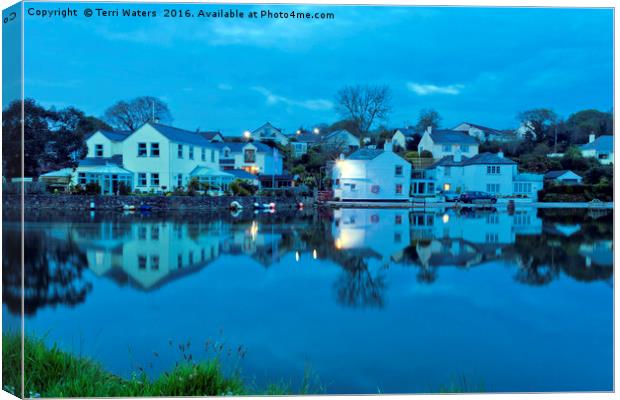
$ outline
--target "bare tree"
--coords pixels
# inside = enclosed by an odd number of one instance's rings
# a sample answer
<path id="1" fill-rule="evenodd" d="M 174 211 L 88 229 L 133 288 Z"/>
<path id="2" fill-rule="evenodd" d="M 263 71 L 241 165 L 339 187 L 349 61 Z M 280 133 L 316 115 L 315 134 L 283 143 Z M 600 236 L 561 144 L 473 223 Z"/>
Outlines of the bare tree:
<path id="1" fill-rule="evenodd" d="M 391 111 L 391 92 L 389 87 L 385 85 L 380 86 L 362 85 L 346 86 L 338 91 L 336 98 L 337 109 L 343 118 L 353 121 L 355 123 L 357 130 L 356 134 L 367 134 L 376 120 L 385 120 Z"/>
<path id="2" fill-rule="evenodd" d="M 120 101 L 107 109 L 104 114 L 104 120 L 115 128 L 133 131 L 142 125 L 147 122 L 153 122 L 153 120 L 159 120 L 163 122 L 169 122 L 173 119 L 166 103 L 157 98 L 150 96 L 143 96 L 127 101 Z"/>
<path id="3" fill-rule="evenodd" d="M 420 112 L 418 121 L 416 125 L 416 131 L 422 133 L 426 130 L 429 126 L 433 128 L 438 128 L 440 124 L 442 118 L 436 110 L 432 109 L 424 109 L 420 111 Z"/>

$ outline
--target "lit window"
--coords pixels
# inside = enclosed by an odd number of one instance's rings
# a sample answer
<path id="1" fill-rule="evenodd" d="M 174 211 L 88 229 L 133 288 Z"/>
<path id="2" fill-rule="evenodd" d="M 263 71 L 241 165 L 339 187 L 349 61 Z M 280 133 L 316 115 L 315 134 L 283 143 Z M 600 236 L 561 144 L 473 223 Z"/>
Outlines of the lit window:
<path id="1" fill-rule="evenodd" d="M 181 159 L 183 158 L 183 146 L 184 145 L 180 144 L 178 146 L 178 158 Z"/>
<path id="2" fill-rule="evenodd" d="M 150 156 L 153 157 L 158 157 L 160 156 L 160 152 L 159 143 L 151 143 L 151 151 Z"/>
<path id="3" fill-rule="evenodd" d="M 96 144 L 95 147 L 95 156 L 98 157 L 103 157 L 103 145 L 101 144 Z"/>
<path id="4" fill-rule="evenodd" d="M 443 186 L 443 190 L 446 191 L 450 191 L 451 187 L 451 185 L 447 183 L 446 182 Z"/>
<path id="5" fill-rule="evenodd" d="M 151 173 L 151 186 L 159 186 L 159 173 Z"/>
<path id="6" fill-rule="evenodd" d="M 146 157 L 147 155 L 147 144 L 145 143 L 138 143 L 138 157 Z"/>
<path id="7" fill-rule="evenodd" d="M 138 186 L 147 186 L 147 174 L 145 173 L 138 173 Z"/>

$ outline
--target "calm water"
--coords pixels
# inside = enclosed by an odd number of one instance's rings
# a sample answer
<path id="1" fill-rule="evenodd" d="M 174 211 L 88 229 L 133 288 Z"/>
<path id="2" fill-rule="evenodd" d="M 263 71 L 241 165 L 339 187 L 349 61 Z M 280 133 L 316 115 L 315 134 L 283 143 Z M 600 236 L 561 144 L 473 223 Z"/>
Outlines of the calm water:
<path id="1" fill-rule="evenodd" d="M 172 368 L 182 357 L 203 358 L 218 352 L 230 369 L 240 367 L 245 377 L 259 386 L 282 380 L 300 384 L 306 370 L 315 374 L 328 393 L 432 392 L 465 378 L 474 389 L 508 391 L 612 390 L 613 358 L 613 257 L 611 212 L 528 210 L 514 212 L 436 210 L 411 213 L 405 210 L 346 209 L 267 214 L 188 214 L 154 215 L 29 213 L 26 228 L 26 330 L 75 353 L 91 356 L 115 373 L 127 375 L 141 367 L 152 376 Z M 3 305 L 5 329 L 15 323 L 19 307 L 19 262 L 11 250 L 19 243 L 19 225 L 6 215 L 3 226 L 4 256 Z"/>

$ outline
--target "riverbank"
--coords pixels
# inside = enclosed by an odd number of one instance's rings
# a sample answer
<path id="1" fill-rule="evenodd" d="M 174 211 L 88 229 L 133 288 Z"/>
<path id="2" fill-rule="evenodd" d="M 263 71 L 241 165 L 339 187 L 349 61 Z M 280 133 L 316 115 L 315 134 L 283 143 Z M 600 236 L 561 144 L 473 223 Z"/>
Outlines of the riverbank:
<path id="1" fill-rule="evenodd" d="M 222 196 L 216 197 L 197 195 L 199 196 L 173 196 L 151 195 L 102 196 L 55 194 L 27 194 L 24 199 L 24 210 L 46 209 L 69 210 L 82 211 L 91 209 L 91 202 L 96 210 L 121 210 L 126 206 L 133 206 L 137 208 L 144 206 L 156 211 L 171 210 L 222 210 L 229 209 L 231 202 L 236 201 L 245 209 L 252 209 L 255 202 L 260 204 L 274 202 L 277 209 L 294 209 L 298 207 L 299 203 L 303 203 L 306 207 L 312 205 L 314 199 L 307 197 L 292 197 L 282 196 L 278 197 L 256 196 Z M 19 209 L 21 205 L 21 199 L 19 195 L 11 194 L 3 194 L 3 209 Z"/>
<path id="2" fill-rule="evenodd" d="M 149 380 L 143 372 L 135 372 L 130 379 L 125 379 L 106 371 L 101 365 L 91 359 L 75 356 L 61 350 L 56 346 L 47 347 L 41 339 L 26 337 L 24 343 L 26 380 L 25 397 L 52 397 L 56 398 L 71 397 L 114 397 L 191 396 L 264 395 L 283 395 L 321 393 L 321 388 L 312 388 L 309 379 L 305 377 L 299 390 L 294 392 L 288 384 L 271 384 L 263 389 L 254 388 L 244 382 L 238 373 L 225 374 L 217 358 L 199 363 L 186 361 L 177 365 L 172 371 L 164 373 L 155 379 Z M 2 381 L 3 389 L 20 397 L 21 373 L 20 357 L 21 349 L 20 335 L 3 333 L 2 337 L 3 373 Z"/>
<path id="3" fill-rule="evenodd" d="M 456 208 L 462 208 L 466 207 L 471 208 L 493 208 L 505 210 L 510 206 L 507 201 L 501 202 L 499 201 L 495 204 L 469 204 L 450 202 L 400 202 L 350 201 L 328 201 L 324 205 L 334 208 L 386 208 L 409 209 L 433 209 Z M 514 203 L 515 208 L 538 208 L 565 209 L 613 209 L 613 202 L 565 202 L 520 202 L 518 201 Z"/>

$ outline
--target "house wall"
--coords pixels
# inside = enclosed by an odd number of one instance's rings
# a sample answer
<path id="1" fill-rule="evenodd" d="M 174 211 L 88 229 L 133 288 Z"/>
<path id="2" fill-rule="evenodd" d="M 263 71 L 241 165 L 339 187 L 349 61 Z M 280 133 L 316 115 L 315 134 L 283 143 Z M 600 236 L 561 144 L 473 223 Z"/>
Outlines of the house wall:
<path id="1" fill-rule="evenodd" d="M 283 168 L 282 156 L 280 154 L 274 162 L 273 151 L 269 150 L 266 152 L 258 151 L 257 147 L 249 143 L 243 147 L 241 151 L 231 151 L 230 155 L 234 160 L 234 169 L 242 169 L 253 166 L 258 168 L 258 173 L 271 175 L 276 174 L 282 174 Z M 255 162 L 251 163 L 246 163 L 244 153 L 245 149 L 254 149 L 256 152 Z"/>
<path id="2" fill-rule="evenodd" d="M 433 157 L 439 159 L 445 156 L 454 156 L 458 149 L 463 156 L 471 157 L 478 154 L 478 144 L 467 144 L 467 149 L 465 152 L 463 145 L 457 144 L 446 144 L 450 149 L 444 149 L 444 144 L 438 144 L 434 143 L 429 133 L 425 132 L 422 137 L 418 146 L 419 152 L 426 150 L 430 151 L 433 155 Z"/>
<path id="3" fill-rule="evenodd" d="M 288 138 L 273 127 L 269 125 L 266 125 L 259 128 L 252 132 L 253 137 L 258 140 L 273 140 L 278 143 L 284 146 L 288 144 Z"/>
<path id="4" fill-rule="evenodd" d="M 346 132 L 340 132 L 340 133 L 330 136 L 325 139 L 325 143 L 329 145 L 336 145 L 341 146 L 345 148 L 351 147 L 355 147 L 359 148 L 360 144 L 360 139 L 350 133 Z"/>
<path id="5" fill-rule="evenodd" d="M 487 173 L 487 164 L 484 165 L 452 166 L 451 167 L 439 166 L 435 167 L 436 189 L 445 189 L 445 183 L 450 185 L 449 190 L 458 192 L 471 191 L 477 191 L 490 192 L 494 194 L 505 195 L 512 195 L 514 190 L 513 181 L 514 177 L 517 173 L 517 165 L 498 165 L 501 171 L 497 174 L 491 174 Z M 495 184 L 499 185 L 498 191 L 490 191 L 488 185 L 490 184 Z"/>
<path id="6" fill-rule="evenodd" d="M 392 140 L 393 144 L 398 145 L 402 148 L 406 150 L 406 138 L 404 134 L 399 130 L 397 130 L 392 137 Z"/>
<path id="7" fill-rule="evenodd" d="M 406 161 L 388 150 L 371 160 L 343 160 L 337 163 L 332 174 L 334 180 L 339 182 L 335 187 L 335 196 L 343 200 L 347 199 L 356 200 L 400 200 L 405 201 L 409 199 L 410 189 L 411 165 Z M 402 176 L 395 176 L 395 169 L 397 165 L 403 166 Z M 396 194 L 396 184 L 402 185 L 402 193 Z M 374 193 L 372 189 L 378 185 L 378 192 Z M 351 185 L 355 185 L 353 190 Z"/>
<path id="8" fill-rule="evenodd" d="M 95 145 L 99 144 L 103 144 L 103 153 L 102 157 L 110 157 L 114 155 L 122 154 L 122 142 L 116 142 L 112 141 L 106 137 L 100 132 L 97 132 L 92 135 L 86 140 L 86 144 L 88 149 L 87 157 L 96 157 L 95 149 Z"/>

